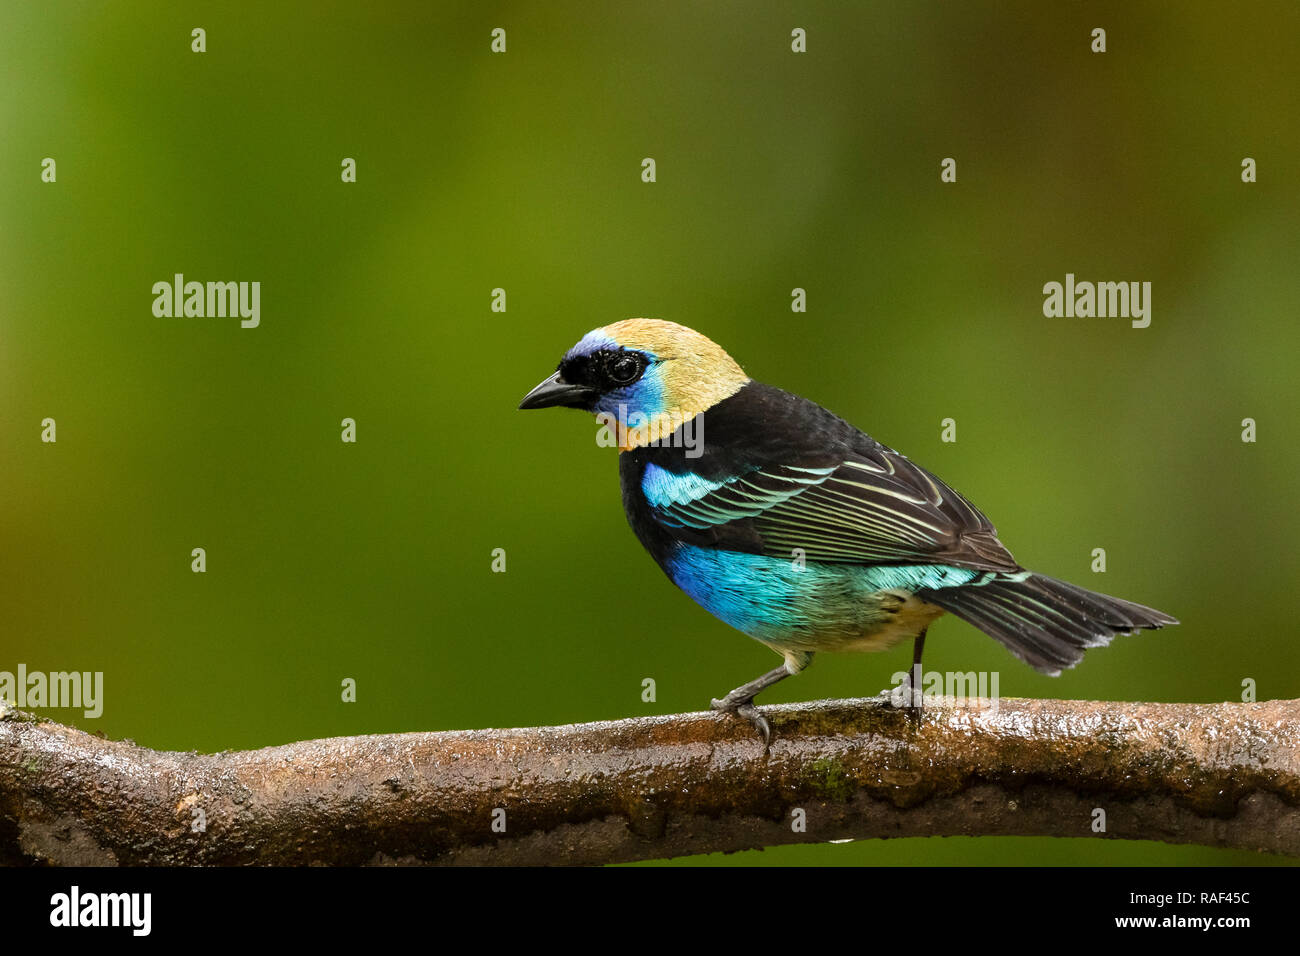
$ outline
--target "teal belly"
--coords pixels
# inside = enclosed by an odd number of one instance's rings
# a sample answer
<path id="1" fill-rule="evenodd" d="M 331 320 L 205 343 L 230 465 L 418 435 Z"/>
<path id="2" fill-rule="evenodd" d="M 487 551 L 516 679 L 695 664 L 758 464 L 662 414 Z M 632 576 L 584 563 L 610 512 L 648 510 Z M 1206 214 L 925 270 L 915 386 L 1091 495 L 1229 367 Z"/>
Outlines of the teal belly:
<path id="1" fill-rule="evenodd" d="M 667 563 L 670 578 L 698 603 L 727 624 L 774 648 L 808 650 L 878 650 L 916 633 L 941 612 L 909 596 L 917 589 L 958 586 L 982 576 L 978 571 L 941 565 L 869 566 L 809 562 L 802 566 L 792 559 L 706 549 L 684 544 L 671 555 Z"/>

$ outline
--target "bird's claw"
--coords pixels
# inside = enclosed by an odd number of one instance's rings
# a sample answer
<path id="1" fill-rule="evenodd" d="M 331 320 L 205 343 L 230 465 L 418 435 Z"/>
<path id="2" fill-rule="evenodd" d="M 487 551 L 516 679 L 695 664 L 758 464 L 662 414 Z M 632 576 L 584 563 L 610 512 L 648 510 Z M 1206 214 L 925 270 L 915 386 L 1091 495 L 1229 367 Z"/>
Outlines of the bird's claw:
<path id="1" fill-rule="evenodd" d="M 713 709 L 725 713 L 730 713 L 748 720 L 762 737 L 765 749 L 769 747 L 772 733 L 770 723 L 762 714 L 752 700 L 734 700 L 729 697 L 722 699 L 712 699 L 711 704 Z"/>
<path id="2" fill-rule="evenodd" d="M 765 750 L 770 746 L 772 732 L 770 724 L 755 705 L 751 702 L 742 705 L 736 709 L 735 713 L 739 716 L 751 721 L 750 722 L 763 738 Z"/>
<path id="3" fill-rule="evenodd" d="M 904 710 L 909 720 L 914 724 L 918 724 L 923 714 L 924 706 L 924 696 L 921 691 L 913 687 L 910 679 L 905 679 L 902 685 L 894 688 L 882 690 L 879 696 L 883 698 L 885 703 L 892 707 Z"/>

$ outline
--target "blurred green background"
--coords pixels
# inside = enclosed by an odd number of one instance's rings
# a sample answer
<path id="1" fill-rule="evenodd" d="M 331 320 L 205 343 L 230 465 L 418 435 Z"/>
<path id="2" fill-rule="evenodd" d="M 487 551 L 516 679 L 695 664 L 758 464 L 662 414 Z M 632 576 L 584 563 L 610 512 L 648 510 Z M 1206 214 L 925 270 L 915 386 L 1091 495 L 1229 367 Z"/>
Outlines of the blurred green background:
<path id="1" fill-rule="evenodd" d="M 665 317 L 699 329 L 725 346 L 753 376 L 814 398 L 944 477 L 991 516 L 1008 546 L 1028 567 L 1176 613 L 1183 626 L 1118 641 L 1057 680 L 1037 675 L 969 626 L 950 617 L 930 631 L 928 669 L 1000 671 L 1002 695 L 1161 701 L 1234 701 L 1253 677 L 1260 699 L 1300 697 L 1300 643 L 1294 639 L 1300 386 L 1297 382 L 1299 76 L 1296 4 L 1209 5 L 988 3 L 312 4 L 45 2 L 0 7 L 0 449 L 0 669 L 104 671 L 104 716 L 50 710 L 54 718 L 154 747 L 216 751 L 340 734 L 548 724 L 692 710 L 774 665 L 772 653 L 711 618 L 663 578 L 624 524 L 613 451 L 595 446 L 595 425 L 575 412 L 517 413 L 515 405 L 585 330 L 628 316 Z M 935 838 L 782 848 L 687 863 L 1279 863 L 1252 854 L 1101 840 Z M 1043 317 L 1041 286 L 1069 272 L 1081 279 L 1152 281 L 1152 323 Z M 215 318 L 154 318 L 151 285 L 180 271 L 192 279 L 261 281 L 261 327 Z M 884 655 L 829 657 L 763 696 L 766 702 L 875 694 L 911 657 L 905 646 Z M 489 52 L 491 28 L 507 29 L 507 54 Z M 808 290 L 807 314 L 790 312 L 792 288 Z M 1108 53 L 1089 51 L 1094 26 L 1107 29 Z M 340 442 L 342 418 L 357 419 L 358 443 Z M 942 158 L 957 159 L 958 182 L 940 183 Z M 39 441 L 44 417 L 57 419 L 57 445 Z M 1240 441 L 1242 418 L 1258 420 L 1258 443 Z M 790 52 L 792 28 L 807 30 L 808 53 Z M 342 158 L 357 159 L 358 182 L 340 182 Z M 207 30 L 207 53 L 191 53 L 191 28 Z M 45 156 L 57 159 L 57 184 L 39 181 Z M 1094 547 L 1108 550 L 1107 573 L 1089 571 Z M 1258 183 L 1240 181 L 1244 156 L 1258 161 Z M 207 573 L 190 572 L 193 547 L 207 549 Z M 344 677 L 358 681 L 357 703 L 340 702 Z M 640 181 L 642 158 L 657 160 L 657 183 Z M 958 442 L 939 441 L 945 417 L 957 420 Z M 507 573 L 491 573 L 492 549 L 506 549 Z M 495 287 L 509 296 L 504 315 L 489 310 Z M 657 701 L 641 702 L 644 677 L 657 680 Z"/>

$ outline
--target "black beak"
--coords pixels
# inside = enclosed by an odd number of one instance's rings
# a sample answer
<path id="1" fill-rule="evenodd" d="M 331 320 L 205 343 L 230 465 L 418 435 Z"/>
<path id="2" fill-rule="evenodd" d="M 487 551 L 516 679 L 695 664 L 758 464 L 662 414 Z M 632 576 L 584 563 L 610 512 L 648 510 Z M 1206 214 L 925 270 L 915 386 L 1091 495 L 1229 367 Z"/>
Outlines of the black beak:
<path id="1" fill-rule="evenodd" d="M 559 406 L 579 408 L 586 408 L 597 395 L 597 391 L 587 386 L 567 383 L 562 378 L 558 371 L 530 391 L 519 404 L 519 409 L 532 409 Z"/>

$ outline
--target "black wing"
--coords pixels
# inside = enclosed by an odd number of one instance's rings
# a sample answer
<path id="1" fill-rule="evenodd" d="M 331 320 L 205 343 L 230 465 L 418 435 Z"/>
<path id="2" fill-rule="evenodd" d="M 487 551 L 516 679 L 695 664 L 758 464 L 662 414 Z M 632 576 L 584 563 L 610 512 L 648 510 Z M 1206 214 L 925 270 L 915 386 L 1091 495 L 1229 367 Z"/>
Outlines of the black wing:
<path id="1" fill-rule="evenodd" d="M 929 472 L 811 402 L 766 386 L 751 394 L 752 385 L 705 414 L 704 454 L 697 463 L 681 456 L 649 458 L 641 479 L 641 489 L 655 522 L 675 537 L 717 548 L 787 556 L 801 548 L 807 560 L 862 564 L 945 564 L 982 570 L 1015 571 L 1021 568 L 997 538 L 994 526 L 967 500 Z"/>

